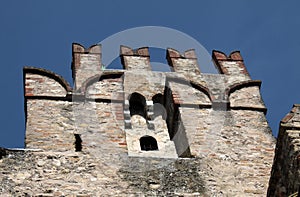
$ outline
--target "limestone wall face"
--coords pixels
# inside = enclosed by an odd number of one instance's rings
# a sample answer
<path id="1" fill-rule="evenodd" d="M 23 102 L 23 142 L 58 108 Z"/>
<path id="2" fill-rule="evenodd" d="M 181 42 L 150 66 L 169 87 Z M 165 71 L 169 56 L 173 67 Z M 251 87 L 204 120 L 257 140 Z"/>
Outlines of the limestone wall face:
<path id="1" fill-rule="evenodd" d="M 100 57 L 99 55 L 91 54 L 80 54 L 80 59 L 78 64 L 80 65 L 76 71 L 76 76 L 75 81 L 76 87 L 77 89 L 81 87 L 81 85 L 90 77 L 92 77 L 96 74 L 94 73 L 99 73 L 101 68 L 100 65 Z"/>
<path id="2" fill-rule="evenodd" d="M 173 64 L 177 66 L 175 66 L 175 71 L 179 73 L 181 73 L 187 76 L 187 77 L 195 75 L 199 75 L 200 73 L 199 67 L 197 63 L 197 60 L 193 59 L 174 59 L 174 60 Z M 190 66 L 185 66 L 188 65 Z"/>
<path id="3" fill-rule="evenodd" d="M 133 56 L 131 57 L 124 57 L 124 61 L 126 61 L 127 65 L 129 65 L 127 69 L 130 70 L 150 70 L 150 64 L 148 58 L 141 57 L 137 57 Z"/>
<path id="4" fill-rule="evenodd" d="M 25 94 L 28 96 L 53 96 L 58 97 L 56 96 L 62 97 L 66 96 L 67 92 L 67 90 L 60 84 L 56 81 L 53 79 L 49 78 L 49 77 L 36 74 L 32 74 L 28 73 L 30 74 L 26 74 L 26 79 L 25 77 L 26 82 L 25 87 Z"/>
<path id="5" fill-rule="evenodd" d="M 71 111 L 72 111 L 72 104 L 67 101 L 60 101 L 38 100 L 28 100 L 27 103 L 26 142 L 26 148 L 33 148 L 38 149 L 51 150 L 55 149 L 58 151 L 64 151 L 75 150 L 74 147 L 75 138 L 73 134 L 74 132 L 74 122 Z"/>
<path id="6" fill-rule="evenodd" d="M 237 90 L 230 94 L 229 98 L 230 106 L 233 107 L 240 107 L 238 106 L 261 108 L 265 108 L 265 107 L 262 100 L 260 95 L 259 88 L 257 87 L 247 87 Z"/>
<path id="7" fill-rule="evenodd" d="M 131 119 L 132 125 L 132 129 L 125 129 L 126 134 L 126 138 L 128 153 L 129 156 L 142 157 L 149 157 L 172 158 L 178 158 L 175 147 L 174 142 L 170 140 L 167 125 L 164 119 L 160 116 L 156 117 L 153 122 L 154 124 L 154 129 L 149 129 L 147 125 L 146 120 L 140 116 L 135 115 Z M 153 137 L 157 140 L 158 150 L 152 151 L 142 151 L 140 144 L 140 138 L 144 136 L 149 136 Z"/>
<path id="8" fill-rule="evenodd" d="M 200 91 L 193 87 L 192 88 L 192 84 L 186 83 L 188 82 L 184 83 L 169 82 L 168 85 L 171 87 L 169 87 L 172 91 L 173 95 L 173 99 L 177 101 L 175 102 L 181 103 L 199 105 L 211 105 L 211 101 L 207 95 L 203 92 Z"/>
<path id="9" fill-rule="evenodd" d="M 117 99 L 119 98 L 119 94 L 122 94 L 123 90 L 123 84 L 122 78 L 117 78 L 113 79 L 104 79 L 100 81 L 96 82 L 88 87 L 86 91 L 86 97 L 92 99 L 99 99 L 97 98 L 104 99 Z"/>
<path id="10" fill-rule="evenodd" d="M 210 191 L 212 196 L 221 193 L 226 196 L 238 196 L 238 194 L 250 195 L 258 195 L 265 196 L 266 194 L 274 153 L 274 145 L 275 141 L 271 135 L 270 129 L 266 121 L 264 114 L 251 111 L 239 110 L 232 110 L 227 112 L 223 111 L 216 111 L 209 109 L 180 108 L 180 112 L 181 118 L 188 140 L 189 147 L 192 155 L 202 158 L 202 162 L 205 164 L 203 169 L 203 179 Z M 193 121 L 188 120 L 193 119 Z"/>
<path id="11" fill-rule="evenodd" d="M 72 72 L 75 89 L 77 90 L 81 88 L 82 84 L 90 78 L 97 74 L 101 72 L 102 67 L 101 58 L 101 46 L 99 45 L 94 45 L 86 49 L 81 45 L 73 42 L 72 47 Z"/>
<path id="12" fill-rule="evenodd" d="M 124 91 L 125 99 L 129 99 L 130 95 L 135 92 L 140 94 L 144 96 L 147 101 L 151 101 L 153 96 L 157 94 L 164 94 L 164 91 L 166 84 L 165 85 L 166 79 L 164 73 L 154 72 L 143 71 L 137 72 L 130 71 L 125 73 L 124 78 Z"/>
<path id="13" fill-rule="evenodd" d="M 64 101 L 34 100 L 27 100 L 27 110 L 26 143 L 26 148 L 32 148 L 45 150 L 66 151 L 75 151 L 75 138 L 74 134 L 79 134 L 82 140 L 83 149 L 90 148 L 93 150 L 96 147 L 106 145 L 104 149 L 108 149 L 108 144 L 110 143 L 114 144 L 118 147 L 122 147 L 126 148 L 125 135 L 123 130 L 124 124 L 123 117 L 120 117 L 119 112 L 123 110 L 122 104 L 115 103 L 75 102 Z M 103 146 L 99 149 L 103 150 Z"/>
<path id="14" fill-rule="evenodd" d="M 126 151 L 126 144 L 124 128 L 124 122 L 123 117 L 119 117 L 119 112 L 124 110 L 122 104 L 118 103 L 113 103 L 93 102 L 87 101 L 89 102 L 76 102 L 72 112 L 74 116 L 74 134 L 79 134 L 82 141 L 82 150 L 88 152 L 94 153 L 100 156 L 102 151 L 109 154 L 110 150 L 114 150 L 114 153 L 118 153 Z"/>
<path id="15" fill-rule="evenodd" d="M 99 151 L 98 154 L 91 154 L 85 151 L 79 152 L 33 152 L 29 151 L 23 152 L 7 152 L 8 156 L 0 160 L 0 196 L 87 196 L 91 197 L 98 196 L 181 196 L 187 195 L 198 196 L 205 196 L 205 189 L 203 183 L 202 176 L 198 174 L 202 167 L 201 160 L 194 158 L 188 160 L 184 159 L 165 159 L 141 157 L 129 157 L 124 153 L 117 153 L 115 149 L 111 149 L 109 152 Z"/>

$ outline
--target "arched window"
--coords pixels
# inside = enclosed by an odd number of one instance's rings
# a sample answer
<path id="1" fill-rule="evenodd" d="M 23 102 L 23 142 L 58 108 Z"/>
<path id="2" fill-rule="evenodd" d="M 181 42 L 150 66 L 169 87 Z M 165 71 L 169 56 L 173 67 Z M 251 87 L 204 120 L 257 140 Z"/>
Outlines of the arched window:
<path id="1" fill-rule="evenodd" d="M 152 97 L 153 104 L 154 103 L 159 103 L 163 105 L 164 103 L 164 98 L 162 94 L 160 93 L 157 94 Z"/>
<path id="2" fill-rule="evenodd" d="M 154 103 L 153 107 L 154 117 L 155 118 L 158 116 L 162 115 L 162 118 L 165 119 L 166 117 L 166 110 L 164 106 L 164 97 L 161 93 L 155 95 L 152 97 L 153 105 Z"/>
<path id="3" fill-rule="evenodd" d="M 130 114 L 131 116 L 135 115 L 139 115 L 145 118 L 146 120 L 146 102 L 145 97 L 138 93 L 132 93 L 129 100 L 129 106 Z"/>
<path id="4" fill-rule="evenodd" d="M 150 136 L 144 136 L 140 138 L 140 142 L 141 150 L 147 151 L 151 151 L 158 150 L 158 147 L 156 139 Z"/>

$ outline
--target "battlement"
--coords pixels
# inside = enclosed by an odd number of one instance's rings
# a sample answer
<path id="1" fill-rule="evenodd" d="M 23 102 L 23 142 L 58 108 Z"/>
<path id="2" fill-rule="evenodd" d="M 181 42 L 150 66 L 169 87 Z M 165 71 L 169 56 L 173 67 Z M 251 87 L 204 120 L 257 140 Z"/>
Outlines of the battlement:
<path id="1" fill-rule="evenodd" d="M 80 92 L 86 89 L 83 85 L 89 84 L 92 79 L 94 80 L 104 74 L 108 76 L 110 71 L 105 70 L 102 66 L 101 60 L 102 54 L 101 49 L 101 45 L 93 45 L 88 48 L 84 48 L 81 44 L 73 43 L 72 48 L 72 74 L 74 82 L 74 88 L 72 89 L 68 83 L 59 76 L 49 71 L 44 70 L 32 67 L 28 67 L 24 68 L 24 74 L 39 74 L 57 81 L 58 84 L 61 84 L 63 89 L 68 88 L 68 94 L 75 92 Z M 190 82 L 199 84 L 198 80 L 202 78 L 207 74 L 201 74 L 194 49 L 189 49 L 182 54 L 178 51 L 174 49 L 168 48 L 166 51 L 166 58 L 174 76 L 177 76 Z M 239 51 L 232 52 L 228 57 L 223 53 L 219 51 L 213 51 L 212 57 L 221 75 L 224 75 L 232 86 L 236 83 L 252 83 Z M 120 54 L 121 62 L 125 70 L 140 70 L 151 71 L 150 56 L 148 47 L 144 47 L 137 49 L 132 49 L 126 46 L 120 46 Z M 36 96 L 33 92 L 31 92 L 30 87 L 27 87 L 26 95 Z M 62 96 L 59 94 L 55 95 L 50 93 L 49 96 Z M 39 82 L 40 86 L 44 84 Z M 45 82 L 45 87 L 46 89 L 47 85 Z M 44 96 L 48 93 L 44 92 Z M 29 80 L 28 83 L 33 82 Z M 178 75 L 176 74 L 184 74 L 182 75 Z M 59 92 L 61 91 L 57 90 L 55 91 Z M 230 90 L 226 92 L 232 92 Z"/>
<path id="2" fill-rule="evenodd" d="M 123 68 L 127 70 L 146 70 L 151 71 L 150 59 L 148 47 L 144 47 L 134 50 L 129 47 L 125 46 L 121 46 L 120 49 L 120 53 L 121 61 L 123 65 Z"/>
<path id="3" fill-rule="evenodd" d="M 241 56 L 239 52 L 232 52 L 228 58 L 224 53 L 217 51 L 213 51 L 213 58 L 217 65 L 221 74 L 217 75 L 213 75 L 201 74 L 194 49 L 187 50 L 182 54 L 177 50 L 169 48 L 166 51 L 166 57 L 173 72 L 151 72 L 150 57 L 148 47 L 143 47 L 135 50 L 125 46 L 120 46 L 120 58 L 125 70 L 106 70 L 101 67 L 101 45 L 94 45 L 88 48 L 84 48 L 81 44 L 74 43 L 72 46 L 72 71 L 74 82 L 74 88 L 71 88 L 69 84 L 60 76 L 47 70 L 30 67 L 24 67 L 24 94 L 27 104 L 27 115 L 30 107 L 35 105 L 38 101 L 44 102 L 48 100 L 65 102 L 78 103 L 92 102 L 105 104 L 114 103 L 120 106 L 115 106 L 113 110 L 114 116 L 117 116 L 118 123 L 128 129 L 133 128 L 132 112 L 130 112 L 132 95 L 139 94 L 145 100 L 141 107 L 145 109 L 143 118 L 148 129 L 155 129 L 155 106 L 159 104 L 162 106 L 168 115 L 165 126 L 166 132 L 172 136 L 178 128 L 174 126 L 174 113 L 177 114 L 178 106 L 185 106 L 195 108 L 201 108 L 225 111 L 232 109 L 260 111 L 266 113 L 266 109 L 262 101 L 259 90 L 261 82 L 259 81 L 251 80 L 245 67 Z M 27 131 L 26 143 L 29 148 L 33 142 L 35 144 L 37 136 L 33 135 L 34 139 L 30 139 L 31 132 Z M 179 147 L 180 142 L 175 142 L 177 151 L 187 153 Z M 49 149 L 60 149 L 59 146 L 55 147 L 50 147 L 52 142 L 47 139 L 49 142 Z M 39 143 L 36 148 L 45 147 L 45 143 Z M 160 95 L 160 101 L 158 102 L 153 99 Z M 123 138 L 119 143 L 126 145 Z M 83 131 L 73 132 L 80 135 Z M 72 146 L 72 143 L 63 147 L 63 148 Z M 127 142 L 131 138 L 127 136 Z M 165 152 L 159 155 L 167 155 Z M 128 147 L 139 147 L 137 145 Z M 69 137 L 67 141 L 74 137 Z M 31 122 L 26 125 L 30 126 Z M 35 104 L 28 104 L 34 102 Z M 165 142 L 169 140 L 164 139 Z"/>
<path id="4" fill-rule="evenodd" d="M 180 54 L 180 52 L 174 49 L 168 48 L 166 57 L 169 64 L 173 71 L 187 75 L 199 75 L 200 73 L 199 65 L 198 64 L 196 55 L 194 49 L 192 49 L 185 51 L 183 55 Z"/>
<path id="5" fill-rule="evenodd" d="M 221 74 L 232 75 L 241 75 L 241 74 L 249 77 L 249 74 L 244 64 L 244 61 L 239 51 L 235 51 L 233 52 L 228 56 L 222 52 L 214 50 L 212 56 L 216 66 Z"/>
<path id="6" fill-rule="evenodd" d="M 101 71 L 101 45 L 93 45 L 89 48 L 85 48 L 81 45 L 73 42 L 72 47 L 72 73 L 74 84 L 74 88 L 75 90 L 80 88 L 83 82 L 88 78 L 93 76 Z"/>

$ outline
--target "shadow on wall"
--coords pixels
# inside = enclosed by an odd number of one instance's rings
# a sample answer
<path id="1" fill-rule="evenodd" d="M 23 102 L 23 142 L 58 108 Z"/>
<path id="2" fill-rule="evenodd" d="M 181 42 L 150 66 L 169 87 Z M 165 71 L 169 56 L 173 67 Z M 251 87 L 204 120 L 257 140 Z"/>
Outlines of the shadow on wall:
<path id="1" fill-rule="evenodd" d="M 151 158 L 129 158 L 124 165 L 118 172 L 118 174 L 122 179 L 128 183 L 129 187 L 135 191 L 135 194 L 143 194 L 147 196 L 154 196 L 152 195 L 164 196 L 176 193 L 181 194 L 188 193 L 192 193 L 201 196 L 205 193 L 204 184 L 202 179 L 199 174 L 201 168 L 200 159 L 191 159 L 187 160 L 183 159 L 178 160 Z"/>

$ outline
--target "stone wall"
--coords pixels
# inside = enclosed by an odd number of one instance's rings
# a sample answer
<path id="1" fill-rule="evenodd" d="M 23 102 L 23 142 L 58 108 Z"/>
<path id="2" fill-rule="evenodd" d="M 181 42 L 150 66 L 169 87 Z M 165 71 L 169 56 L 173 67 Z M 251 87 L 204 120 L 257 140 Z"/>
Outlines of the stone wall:
<path id="1" fill-rule="evenodd" d="M 34 96 L 32 95 L 41 96 L 57 96 L 64 97 L 67 93 L 66 89 L 63 87 L 56 81 L 55 80 L 45 76 L 43 76 L 36 74 L 27 74 L 26 77 L 26 82 L 25 87 L 27 97 L 28 96 Z"/>
<path id="2" fill-rule="evenodd" d="M 81 45 L 76 43 L 73 43 L 72 48 L 72 73 L 74 81 L 74 89 L 80 89 L 82 84 L 91 77 L 92 77 L 96 74 L 100 73 L 102 68 L 101 57 L 101 46 L 99 45 L 94 45 L 86 49 Z"/>
<path id="3" fill-rule="evenodd" d="M 300 115 L 299 117 L 300 109 L 300 105 L 294 105 L 290 113 L 289 113 L 281 120 L 277 143 L 276 146 L 276 152 L 272 169 L 272 172 L 270 180 L 270 184 L 268 190 L 268 196 L 288 196 L 298 192 L 300 185 L 300 122 Z"/>
<path id="4" fill-rule="evenodd" d="M 145 47 L 134 50 L 129 47 L 123 46 L 121 46 L 120 51 L 121 61 L 123 65 L 123 67 L 127 70 L 138 70 L 151 71 L 151 67 L 150 62 L 148 47 Z"/>
<path id="5" fill-rule="evenodd" d="M 213 51 L 213 58 L 220 71 L 218 75 L 201 74 L 194 51 L 189 49 L 182 55 L 174 49 L 167 49 L 167 59 L 174 72 L 151 72 L 150 57 L 147 46 L 136 50 L 121 45 L 120 55 L 124 70 L 101 70 L 101 47 L 96 45 L 86 49 L 78 44 L 73 44 L 73 78 L 76 85 L 73 89 L 59 76 L 49 71 L 32 68 L 24 68 L 24 77 L 26 112 L 26 150 L 19 152 L 7 150 L 0 161 L 1 187 L 0 194 L 7 195 L 76 196 L 91 196 L 112 195 L 183 196 L 187 195 L 202 196 L 265 196 L 273 158 L 275 141 L 265 118 L 266 109 L 262 101 L 259 90 L 261 82 L 251 80 L 239 52 L 234 52 L 228 57 L 221 52 Z M 143 144 L 145 138 L 154 139 Z"/>
<path id="6" fill-rule="evenodd" d="M 67 101 L 36 100 L 27 100 L 27 109 L 26 136 L 26 148 L 31 148 L 49 150 L 66 151 L 71 150 L 75 150 L 74 145 L 75 139 L 74 134 L 74 121 L 71 113 L 72 109 L 72 104 Z"/>
<path id="7" fill-rule="evenodd" d="M 37 152 L 27 151 L 23 152 L 10 151 L 6 151 L 8 156 L 0 160 L 0 196 L 79 196 L 83 197 L 106 196 L 182 196 L 186 195 L 203 196 L 205 192 L 203 181 L 199 172 L 201 168 L 201 160 L 195 158 L 187 160 L 185 159 L 169 159 L 129 157 L 124 153 L 117 153 L 115 149 L 111 149 L 109 152 L 99 151 L 95 155 L 84 151 L 80 152 Z"/>
<path id="8" fill-rule="evenodd" d="M 195 52 L 193 49 L 185 51 L 183 56 L 182 54 L 181 56 L 180 52 L 174 49 L 169 48 L 168 50 L 167 48 L 167 59 L 170 66 L 176 73 L 180 73 L 184 75 L 185 77 L 189 79 L 200 74 L 200 71 Z"/>
<path id="9" fill-rule="evenodd" d="M 203 165 L 201 170 L 203 180 L 209 191 L 210 196 L 218 195 L 233 196 L 238 196 L 242 194 L 249 196 L 254 195 L 262 196 L 266 194 L 272 161 L 274 154 L 274 146 L 275 140 L 271 135 L 271 131 L 267 123 L 263 112 L 258 113 L 254 111 L 239 110 L 223 111 L 216 111 L 209 109 L 203 109 L 180 107 L 180 118 L 182 125 L 172 139 L 175 143 L 183 139 L 181 131 L 183 127 L 188 141 L 185 145 L 189 144 L 190 154 L 201 159 Z M 187 147 L 180 149 L 184 151 Z"/>

